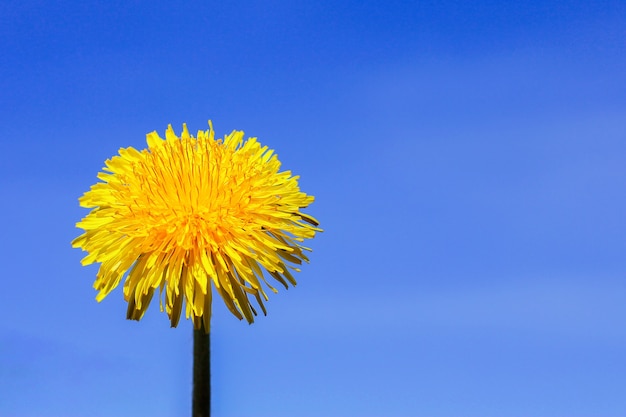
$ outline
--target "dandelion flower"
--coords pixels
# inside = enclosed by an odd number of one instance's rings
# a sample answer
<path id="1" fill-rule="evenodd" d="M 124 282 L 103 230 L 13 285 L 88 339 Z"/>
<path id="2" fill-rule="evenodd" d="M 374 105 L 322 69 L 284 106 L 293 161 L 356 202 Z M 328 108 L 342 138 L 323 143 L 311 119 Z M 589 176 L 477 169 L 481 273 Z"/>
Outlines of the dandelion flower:
<path id="1" fill-rule="evenodd" d="M 185 124 L 180 138 L 169 125 L 163 140 L 156 132 L 147 134 L 148 149 L 121 148 L 118 155 L 106 161 L 98 182 L 80 198 L 80 206 L 93 209 L 76 225 L 85 232 L 71 243 L 89 253 L 81 264 L 100 263 L 94 287 L 98 292 L 96 299 L 101 302 L 125 277 L 123 292 L 128 305 L 127 318 L 140 321 L 158 288 L 161 310 L 165 309 L 173 327 L 177 327 L 184 304 L 186 317 L 192 319 L 195 328 L 209 330 L 213 287 L 234 315 L 251 323 L 257 313 L 252 302 L 254 298 L 265 315 L 264 301 L 268 300 L 264 287 L 277 292 L 267 279 L 266 273 L 286 288 L 297 284 L 290 270 L 299 271 L 297 266 L 308 260 L 302 242 L 320 231 L 317 220 L 301 211 L 314 201 L 314 197 L 300 191 L 297 177 L 289 171 L 279 171 L 281 165 L 276 155 L 254 138 L 244 139 L 243 131 L 235 131 L 217 141 L 210 120 L 209 130 L 190 135 Z"/>

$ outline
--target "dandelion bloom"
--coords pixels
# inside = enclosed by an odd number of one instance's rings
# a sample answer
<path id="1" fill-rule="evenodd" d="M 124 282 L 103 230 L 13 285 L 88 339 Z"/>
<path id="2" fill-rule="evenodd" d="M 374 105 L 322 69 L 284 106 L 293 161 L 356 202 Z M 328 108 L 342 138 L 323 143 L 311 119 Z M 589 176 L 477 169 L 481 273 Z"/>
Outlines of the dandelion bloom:
<path id="1" fill-rule="evenodd" d="M 93 210 L 76 225 L 85 232 L 71 243 L 89 253 L 81 264 L 100 263 L 94 287 L 99 292 L 96 298 L 99 302 L 125 278 L 123 293 L 128 305 L 127 318 L 137 320 L 143 316 L 157 287 L 162 311 L 164 306 L 173 327 L 177 326 L 184 303 L 187 318 L 191 318 L 195 328 L 209 330 L 213 286 L 233 315 L 252 323 L 257 312 L 252 304 L 253 297 L 265 314 L 263 301 L 268 299 L 261 282 L 274 292 L 278 292 L 266 279 L 264 271 L 285 287 L 296 282 L 289 269 L 300 271 L 296 266 L 308 260 L 300 243 L 320 231 L 317 220 L 301 211 L 314 201 L 314 197 L 300 191 L 297 177 L 289 171 L 281 172 L 278 157 L 254 138 L 244 139 L 243 131 L 235 131 L 216 141 L 210 121 L 208 131 L 198 131 L 197 138 L 190 135 L 185 124 L 180 139 L 169 125 L 164 140 L 155 132 L 147 134 L 148 149 L 139 151 L 131 147 L 119 149 L 119 155 L 107 160 L 96 184 L 80 198 L 80 205 Z"/>

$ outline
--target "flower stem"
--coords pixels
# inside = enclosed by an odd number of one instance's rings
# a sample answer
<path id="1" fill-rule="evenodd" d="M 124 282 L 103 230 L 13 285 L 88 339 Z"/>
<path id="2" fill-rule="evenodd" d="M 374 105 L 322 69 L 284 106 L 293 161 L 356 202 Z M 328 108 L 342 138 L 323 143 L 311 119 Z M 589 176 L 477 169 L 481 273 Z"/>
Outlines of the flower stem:
<path id="1" fill-rule="evenodd" d="M 192 417 L 210 417 L 211 390 L 210 357 L 210 334 L 201 329 L 197 330 L 194 329 L 193 368 L 193 383 L 192 406 Z"/>

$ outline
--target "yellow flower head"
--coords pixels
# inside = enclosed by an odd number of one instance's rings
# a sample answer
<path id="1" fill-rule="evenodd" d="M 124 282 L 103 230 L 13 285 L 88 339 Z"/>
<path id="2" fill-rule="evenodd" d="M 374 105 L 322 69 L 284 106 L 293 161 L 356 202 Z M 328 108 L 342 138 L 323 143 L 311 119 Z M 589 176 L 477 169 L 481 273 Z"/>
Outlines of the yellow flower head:
<path id="1" fill-rule="evenodd" d="M 161 311 L 165 293 L 165 307 L 173 328 L 178 325 L 184 300 L 186 317 L 192 318 L 195 329 L 203 327 L 208 333 L 211 313 L 212 284 L 231 312 L 237 317 L 252 323 L 256 312 L 250 301 L 254 297 L 265 314 L 263 299 L 268 299 L 260 281 L 276 292 L 264 277 L 263 269 L 285 287 L 296 282 L 289 270 L 308 260 L 300 243 L 321 231 L 315 218 L 300 212 L 315 199 L 300 191 L 296 177 L 289 171 L 279 172 L 280 163 L 273 151 L 259 144 L 255 138 L 244 139 L 243 131 L 234 131 L 223 139 L 215 140 L 211 121 L 208 131 L 199 131 L 196 138 L 190 135 L 185 124 L 180 139 L 169 125 L 164 140 L 155 131 L 147 135 L 148 149 L 138 151 L 132 147 L 120 149 L 119 155 L 107 160 L 96 184 L 80 198 L 80 205 L 93 210 L 76 225 L 85 232 L 72 242 L 72 246 L 81 248 L 89 253 L 82 261 L 83 265 L 101 263 L 94 286 L 99 292 L 96 298 L 99 302 L 126 276 L 123 292 L 128 305 L 127 318 L 138 320 L 144 315 L 155 290 L 159 288 Z"/>

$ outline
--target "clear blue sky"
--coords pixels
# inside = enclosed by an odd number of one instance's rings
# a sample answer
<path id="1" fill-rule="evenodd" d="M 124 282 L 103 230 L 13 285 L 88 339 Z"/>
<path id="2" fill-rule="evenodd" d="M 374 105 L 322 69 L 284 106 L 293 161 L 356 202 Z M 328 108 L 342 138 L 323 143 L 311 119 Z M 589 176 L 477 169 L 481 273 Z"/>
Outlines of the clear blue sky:
<path id="1" fill-rule="evenodd" d="M 219 136 L 238 128 L 276 150 L 286 168 L 301 176 L 301 188 L 317 197 L 309 212 L 319 218 L 325 231 L 312 242 L 311 263 L 297 276 L 299 286 L 270 297 L 269 314 L 250 326 L 231 317 L 221 302 L 215 302 L 213 325 L 214 417 L 405 417 L 626 416 L 626 4 L 622 1 L 314 1 L 58 2 L 4 0 L 0 5 L 0 161 L 2 290 L 0 294 L 0 415 L 13 417 L 134 416 L 169 417 L 190 415 L 192 327 L 187 320 L 174 330 L 155 304 L 140 323 L 126 321 L 121 288 L 98 305 L 92 285 L 97 267 L 80 267 L 82 252 L 69 246 L 80 231 L 73 226 L 88 210 L 79 208 L 77 198 L 93 184 L 104 161 L 124 146 L 145 147 L 145 133 L 187 123 L 191 131 L 205 128 L 211 118 Z"/>

